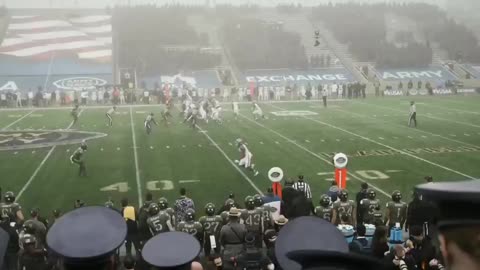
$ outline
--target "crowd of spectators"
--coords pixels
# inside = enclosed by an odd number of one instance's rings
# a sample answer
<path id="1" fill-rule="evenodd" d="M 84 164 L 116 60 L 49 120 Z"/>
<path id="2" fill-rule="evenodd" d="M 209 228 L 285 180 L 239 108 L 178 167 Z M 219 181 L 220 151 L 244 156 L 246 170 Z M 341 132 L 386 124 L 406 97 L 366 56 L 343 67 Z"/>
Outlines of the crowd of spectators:
<path id="1" fill-rule="evenodd" d="M 187 17 L 194 12 L 195 8 L 176 6 L 170 6 L 159 8 L 152 6 L 127 7 L 118 7 L 113 10 L 112 26 L 114 31 L 114 42 L 118 44 L 118 61 L 120 66 L 136 68 L 138 75 L 152 75 L 177 73 L 181 70 L 196 70 L 214 68 L 221 63 L 220 53 L 203 50 L 209 46 L 209 39 L 206 33 L 197 33 L 193 27 L 188 24 Z"/>
<path id="2" fill-rule="evenodd" d="M 374 190 L 365 182 L 355 196 L 349 196 L 348 191 L 339 189 L 334 181 L 331 188 L 322 195 L 318 206 L 312 199 L 312 193 L 322 193 L 316 190 L 311 190 L 307 179 L 300 175 L 295 181 L 291 178 L 285 180 L 281 194 L 275 194 L 270 187 L 264 196 L 257 194 L 239 200 L 233 193 L 227 194 L 226 199 L 218 204 L 208 203 L 204 206 L 196 205 L 185 188 L 179 189 L 179 198 L 171 202 L 157 194 L 147 193 L 143 205 L 133 205 L 127 198 L 123 198 L 119 204 L 109 199 L 104 206 L 117 212 L 124 217 L 127 227 L 127 235 L 125 241 L 125 250 L 117 255 L 118 264 L 122 261 L 125 269 L 149 269 L 141 255 L 142 246 L 153 236 L 170 231 L 180 231 L 191 234 L 201 243 L 202 252 L 195 264 L 196 269 L 245 269 L 249 270 L 270 269 L 282 269 L 277 260 L 274 250 L 277 235 L 288 222 L 302 216 L 316 216 L 332 223 L 342 232 L 352 252 L 379 259 L 391 269 L 418 269 L 433 270 L 442 269 L 438 248 L 432 240 L 433 234 L 429 229 L 438 215 L 435 206 L 415 193 L 412 201 L 408 205 L 403 201 L 399 191 L 392 192 L 392 197 L 386 208 L 381 207 Z M 9 191 L 4 193 L 0 206 L 2 211 L 0 227 L 11 235 L 3 268 L 7 270 L 32 270 L 61 269 L 58 259 L 49 249 L 46 243 L 46 233 L 62 215 L 61 210 L 57 209 L 48 214 L 36 208 L 29 209 L 26 213 L 15 200 L 15 194 Z M 403 228 L 409 232 L 408 236 L 393 237 L 394 232 Z M 74 208 L 86 207 L 87 203 L 81 200 L 75 200 Z M 399 207 L 401 212 L 391 212 L 392 207 Z M 432 177 L 426 177 L 427 181 L 432 182 Z M 255 260 L 248 260 L 253 253 Z M 218 201 L 223 198 L 214 198 Z"/>
<path id="3" fill-rule="evenodd" d="M 377 66 L 394 68 L 426 66 L 432 63 L 432 57 L 433 53 L 428 44 L 421 44 L 412 39 L 407 40 L 403 39 L 400 43 L 396 42 L 392 43 L 386 40 L 386 30 L 385 14 L 388 10 L 388 6 L 382 4 L 370 5 L 350 3 L 348 4 L 342 4 L 322 6 L 313 9 L 313 18 L 323 21 L 327 27 L 331 30 L 339 41 L 348 45 L 350 51 L 360 61 L 375 62 Z M 348 20 L 338 20 L 338 18 L 348 18 Z"/>
<path id="4" fill-rule="evenodd" d="M 464 25 L 457 22 L 453 19 L 448 17 L 447 13 L 439 7 L 422 3 L 409 3 L 411 4 L 395 5 L 390 7 L 393 12 L 410 18 L 416 22 L 428 40 L 434 41 L 438 43 L 441 49 L 446 50 L 450 59 L 458 61 L 476 63 L 480 62 L 480 46 L 478 38 Z"/>
<path id="5" fill-rule="evenodd" d="M 284 31 L 281 23 L 273 22 L 266 22 L 261 20 L 251 19 L 239 19 L 233 18 L 226 21 L 223 27 L 223 35 L 225 44 L 228 48 L 237 66 L 241 69 L 283 68 L 302 68 L 304 69 L 308 67 L 308 61 L 304 47 L 298 34 Z"/>

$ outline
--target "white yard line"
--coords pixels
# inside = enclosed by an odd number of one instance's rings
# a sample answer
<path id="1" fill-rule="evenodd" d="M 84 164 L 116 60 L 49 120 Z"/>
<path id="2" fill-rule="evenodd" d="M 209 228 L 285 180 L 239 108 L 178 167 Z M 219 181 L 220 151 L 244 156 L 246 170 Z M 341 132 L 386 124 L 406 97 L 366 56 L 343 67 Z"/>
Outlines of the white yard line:
<path id="1" fill-rule="evenodd" d="M 461 112 L 471 114 L 480 115 L 480 112 L 471 111 L 458 109 L 449 108 L 445 107 L 437 106 L 429 104 L 422 104 L 425 106 L 430 107 L 437 108 L 445 110 L 452 111 Z"/>
<path id="2" fill-rule="evenodd" d="M 477 145 L 472 144 L 465 142 L 449 138 L 441 135 L 426 131 L 418 129 L 412 128 L 414 129 L 408 129 L 416 132 L 418 132 L 431 135 L 432 136 L 444 139 L 450 141 L 466 145 L 471 146 L 477 147 Z M 388 124 L 397 126 L 405 128 L 405 126 L 391 122 L 370 117 L 367 116 L 362 114 L 352 112 L 340 109 L 335 109 L 335 110 L 354 115 L 363 116 L 374 120 L 381 121 Z"/>
<path id="3" fill-rule="evenodd" d="M 139 206 L 142 206 L 142 199 L 143 201 L 142 193 L 140 176 L 139 167 L 138 157 L 136 139 L 135 131 L 135 127 L 133 119 L 132 107 L 130 107 L 130 115 L 131 127 L 132 137 L 133 147 L 134 157 L 135 169 L 136 177 L 137 191 Z"/>
<path id="4" fill-rule="evenodd" d="M 239 114 L 240 116 L 257 125 L 273 133 L 303 150 L 306 152 L 330 165 L 332 164 L 331 160 L 326 159 L 317 154 L 313 152 L 307 148 L 299 144 L 293 140 L 270 128 L 256 121 L 252 120 L 241 114 Z M 369 183 L 369 185 L 382 194 L 388 197 L 392 195 L 378 187 L 364 180 L 349 172 L 348 175 L 350 175 L 352 178 L 357 180 L 361 182 L 365 182 Z"/>
<path id="5" fill-rule="evenodd" d="M 320 124 L 326 126 L 339 130 L 343 132 L 370 142 L 398 152 L 410 157 L 424 162 L 429 164 L 454 173 L 470 179 L 477 179 L 474 177 L 455 170 L 439 164 L 420 157 L 414 155 L 380 142 L 374 140 L 355 133 L 325 122 L 310 118 L 306 117 L 302 117 L 304 118 Z M 277 106 L 271 105 L 272 106 L 281 109 L 283 109 Z"/>
<path id="6" fill-rule="evenodd" d="M 17 196 L 17 200 L 21 200 L 20 199 L 23 194 L 34 180 L 41 169 L 52 154 L 56 148 L 56 145 L 55 145 L 51 147 L 51 148 L 38 166 L 33 173 L 26 183 L 18 193 Z M 73 126 L 74 122 L 73 120 L 66 129 L 68 130 Z M 84 111 L 83 109 L 79 112 L 78 116 L 80 116 L 83 112 Z"/>
<path id="7" fill-rule="evenodd" d="M 452 120 L 436 117 L 427 114 L 423 114 L 420 116 L 424 117 L 442 121 L 455 123 L 473 127 L 480 128 L 480 125 L 475 125 L 470 123 L 458 121 L 456 120 Z M 408 113 L 406 113 L 406 111 L 399 110 L 397 109 L 393 109 L 389 107 L 373 104 L 369 103 L 365 103 L 360 101 L 355 101 L 355 103 L 362 104 L 368 106 L 372 106 L 377 107 L 388 110 L 398 112 L 405 113 L 405 116 L 407 120 Z M 273 106 L 275 105 L 270 105 Z M 281 107 L 276 107 L 279 108 Z"/>
<path id="8" fill-rule="evenodd" d="M 233 167 L 237 170 L 250 185 L 255 189 L 257 193 L 263 196 L 264 194 L 247 175 L 235 164 L 215 141 L 209 136 L 207 132 L 205 132 L 202 128 L 197 125 L 197 127 L 201 132 L 212 144 L 212 145 L 216 147 L 217 149 Z"/>
<path id="9" fill-rule="evenodd" d="M 1 129 L 2 131 L 6 130 L 12 126 L 19 122 L 34 112 L 36 110 L 33 110 L 31 111 L 18 119 L 11 123 Z"/>

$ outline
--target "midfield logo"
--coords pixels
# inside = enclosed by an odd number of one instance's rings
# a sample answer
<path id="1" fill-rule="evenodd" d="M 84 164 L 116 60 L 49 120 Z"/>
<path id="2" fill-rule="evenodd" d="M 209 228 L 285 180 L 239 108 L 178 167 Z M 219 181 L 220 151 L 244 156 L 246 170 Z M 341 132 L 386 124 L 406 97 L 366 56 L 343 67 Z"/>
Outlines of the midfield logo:
<path id="1" fill-rule="evenodd" d="M 94 132 L 70 131 L 54 131 L 44 130 L 40 131 L 32 130 L 27 130 L 23 131 L 0 131 L 0 151 L 22 149 L 28 149 L 46 147 L 57 145 L 61 145 L 78 144 L 85 140 L 95 139 L 107 136 L 107 134 Z"/>

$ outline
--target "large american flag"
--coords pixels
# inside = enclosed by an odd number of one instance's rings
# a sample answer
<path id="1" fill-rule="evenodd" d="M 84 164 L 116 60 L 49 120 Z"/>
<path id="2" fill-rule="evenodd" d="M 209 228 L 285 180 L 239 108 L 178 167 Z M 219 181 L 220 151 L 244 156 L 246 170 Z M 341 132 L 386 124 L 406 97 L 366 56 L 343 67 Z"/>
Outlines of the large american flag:
<path id="1" fill-rule="evenodd" d="M 71 15 L 59 16 L 44 16 L 26 15 L 24 16 L 12 16 L 4 39 L 0 47 L 0 55 L 7 55 L 35 59 L 49 59 L 53 54 L 57 57 L 64 55 L 72 56 L 78 59 L 85 59 L 97 62 L 103 62 L 110 61 L 112 53 L 112 36 L 111 15 L 100 15 L 78 16 Z"/>

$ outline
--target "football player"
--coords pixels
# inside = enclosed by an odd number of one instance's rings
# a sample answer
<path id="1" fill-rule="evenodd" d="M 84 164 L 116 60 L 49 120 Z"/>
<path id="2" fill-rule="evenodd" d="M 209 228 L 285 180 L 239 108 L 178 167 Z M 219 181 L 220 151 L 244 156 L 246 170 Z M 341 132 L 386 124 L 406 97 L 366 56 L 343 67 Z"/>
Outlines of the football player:
<path id="1" fill-rule="evenodd" d="M 81 176 L 86 177 L 87 175 L 86 166 L 84 160 L 84 155 L 87 150 L 87 146 L 85 142 L 82 142 L 82 143 L 78 149 L 74 151 L 74 153 L 70 156 L 70 160 L 72 164 L 77 164 L 79 167 L 79 171 L 78 176 Z"/>
<path id="2" fill-rule="evenodd" d="M 257 194 L 253 196 L 253 198 L 255 203 L 255 207 L 260 210 L 262 211 L 263 215 L 262 232 L 266 232 L 265 231 L 274 227 L 274 219 L 271 212 L 275 212 L 276 209 L 271 209 L 275 207 L 267 205 L 264 204 L 264 201 L 261 195 Z"/>
<path id="3" fill-rule="evenodd" d="M 340 200 L 333 203 L 332 219 L 332 223 L 337 226 L 340 222 L 340 218 L 343 214 L 344 215 L 348 216 L 348 221 L 349 225 L 356 226 L 356 210 L 355 203 L 353 200 L 349 200 L 348 197 L 348 191 L 346 190 L 342 190 L 339 192 L 339 196 Z"/>
<path id="4" fill-rule="evenodd" d="M 171 208 L 169 207 L 167 198 L 162 197 L 158 199 L 158 204 L 160 208 L 160 213 L 164 213 L 169 215 L 170 217 L 171 223 L 174 228 L 176 226 L 175 211 Z"/>
<path id="5" fill-rule="evenodd" d="M 262 241 L 263 213 L 260 209 L 255 207 L 255 202 L 253 196 L 247 196 L 245 199 L 245 208 L 247 209 L 242 210 L 240 217 L 245 225 L 248 232 L 255 235 L 255 242 L 257 247 L 262 248 Z"/>
<path id="6" fill-rule="evenodd" d="M 406 221 L 407 213 L 407 203 L 403 202 L 401 199 L 402 199 L 402 195 L 400 191 L 397 190 L 392 193 L 391 199 L 392 197 L 392 201 L 388 202 L 386 205 L 386 209 L 385 216 L 386 220 L 385 224 L 390 228 L 394 227 L 396 223 L 400 223 L 400 227 L 403 229 Z"/>
<path id="7" fill-rule="evenodd" d="M 75 125 L 78 119 L 79 113 L 79 106 L 80 105 L 76 104 L 75 105 L 71 112 L 71 115 L 73 119 L 73 123 L 72 126 Z"/>
<path id="8" fill-rule="evenodd" d="M 24 216 L 20 204 L 16 203 L 15 200 L 16 199 L 15 194 L 11 191 L 7 191 L 4 195 L 4 201 L 2 204 L 0 201 L 0 220 L 6 220 L 15 221 L 18 223 L 22 223 L 24 220 Z"/>
<path id="9" fill-rule="evenodd" d="M 171 223 L 171 217 L 165 212 L 161 212 L 160 209 L 159 205 L 156 203 L 151 203 L 148 210 L 149 214 L 149 216 L 147 220 L 147 224 L 151 233 L 152 237 L 160 233 L 172 231 L 175 229 Z"/>
<path id="10" fill-rule="evenodd" d="M 410 128 L 413 121 L 413 123 L 415 128 L 417 127 L 416 110 L 416 106 L 414 101 L 411 101 L 410 103 L 410 107 L 409 118 L 408 125 Z"/>
<path id="11" fill-rule="evenodd" d="M 222 110 L 222 108 L 219 101 L 214 98 L 213 97 L 211 104 L 212 102 L 212 111 L 211 116 L 212 120 L 217 122 L 218 123 L 222 123 L 220 114 Z"/>
<path id="12" fill-rule="evenodd" d="M 106 113 L 106 115 L 108 122 L 108 126 L 112 126 L 113 124 L 113 117 L 112 117 L 114 113 L 116 110 L 116 106 L 113 106 L 113 107 L 109 109 Z"/>
<path id="13" fill-rule="evenodd" d="M 222 206 L 223 210 L 220 214 L 221 219 L 222 217 L 223 225 L 224 225 L 228 223 L 229 219 L 229 212 L 231 208 L 238 208 L 235 202 L 232 198 L 228 198 L 225 202 L 223 208 Z"/>
<path id="14" fill-rule="evenodd" d="M 187 116 L 184 120 L 184 124 L 185 122 L 189 122 L 190 123 L 192 128 L 195 129 L 196 127 L 197 117 L 198 111 L 197 106 L 193 103 L 190 104 L 190 110 L 189 108 Z"/>
<path id="15" fill-rule="evenodd" d="M 150 113 L 146 118 L 144 122 L 144 127 L 145 125 L 147 135 L 150 135 L 152 128 L 152 123 L 158 126 L 158 125 L 154 118 L 153 119 L 154 114 L 152 113 Z"/>
<path id="16" fill-rule="evenodd" d="M 263 111 L 258 104 L 259 103 L 253 102 L 253 112 L 254 120 L 256 120 L 256 121 L 260 118 L 266 119 L 266 118 L 263 113 Z"/>
<path id="17" fill-rule="evenodd" d="M 188 209 L 186 212 L 185 221 L 180 222 L 177 226 L 177 231 L 179 231 L 187 233 L 195 237 L 199 241 L 202 246 L 203 244 L 203 238 L 204 234 L 203 227 L 198 221 L 195 221 L 195 211 L 192 209 Z"/>
<path id="18" fill-rule="evenodd" d="M 248 149 L 247 145 L 242 139 L 238 138 L 236 142 L 238 149 L 241 154 L 241 156 L 240 160 L 235 160 L 235 164 L 236 162 L 240 167 L 244 167 L 252 172 L 255 177 L 259 174 L 259 170 L 255 170 L 255 164 L 252 163 L 253 154 Z"/>
<path id="19" fill-rule="evenodd" d="M 320 199 L 320 201 L 319 206 L 316 207 L 314 211 L 314 214 L 318 217 L 322 218 L 330 222 L 331 222 L 332 218 L 332 216 L 333 208 L 332 208 L 330 196 L 323 194 Z"/>
<path id="20" fill-rule="evenodd" d="M 379 207 L 380 203 L 378 199 L 376 199 L 376 192 L 372 189 L 368 189 L 367 192 L 367 198 L 361 200 L 360 203 L 359 209 L 360 213 L 363 223 L 368 224 L 374 224 L 375 222 L 377 210 Z"/>
<path id="21" fill-rule="evenodd" d="M 199 119 L 205 120 L 207 124 L 208 123 L 207 110 L 206 111 L 208 104 L 207 100 L 203 99 L 204 100 L 201 100 L 198 107 L 199 115 Z"/>
<path id="22" fill-rule="evenodd" d="M 232 104 L 234 116 L 235 118 L 235 120 L 237 120 L 239 115 L 239 106 L 238 102 L 234 101 Z"/>
<path id="23" fill-rule="evenodd" d="M 212 255 L 217 257 L 220 253 L 220 245 L 219 240 L 220 232 L 223 222 L 222 218 L 214 213 L 216 212 L 215 205 L 212 203 L 206 203 L 205 210 L 206 216 L 202 216 L 199 220 L 200 224 L 203 226 L 204 234 L 204 251 L 206 256 L 209 257 Z"/>
<path id="24" fill-rule="evenodd" d="M 165 104 L 165 107 L 164 107 L 162 112 L 161 113 L 162 118 L 166 126 L 167 126 L 171 123 L 169 123 L 168 118 L 170 118 L 172 117 L 171 112 L 170 113 L 172 107 L 172 103 L 170 99 L 168 99 Z"/>

